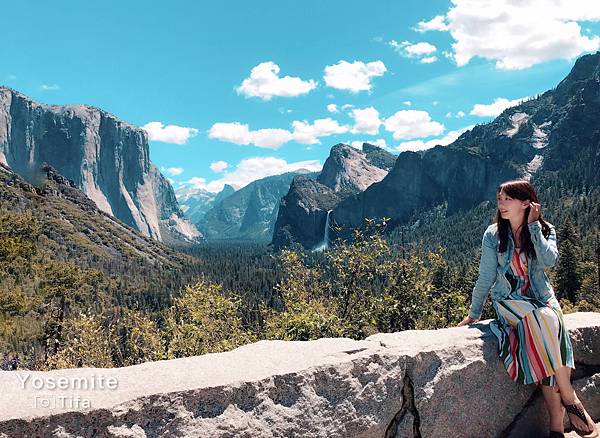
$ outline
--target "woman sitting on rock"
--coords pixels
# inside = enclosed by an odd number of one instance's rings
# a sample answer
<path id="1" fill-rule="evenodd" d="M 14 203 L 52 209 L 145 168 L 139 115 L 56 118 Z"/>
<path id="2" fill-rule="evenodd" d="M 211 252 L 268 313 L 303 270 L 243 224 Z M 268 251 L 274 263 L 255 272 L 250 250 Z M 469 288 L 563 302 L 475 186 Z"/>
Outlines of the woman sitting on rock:
<path id="1" fill-rule="evenodd" d="M 544 268 L 554 266 L 558 258 L 555 227 L 541 218 L 541 206 L 533 186 L 527 180 L 511 180 L 500 185 L 497 192 L 498 207 L 495 222 L 486 229 L 483 237 L 479 276 L 474 287 L 469 315 L 457 325 L 462 326 L 479 321 L 486 298 L 489 292 L 496 317 L 490 324 L 491 329 L 498 339 L 498 352 L 511 379 L 524 384 L 536 383 L 541 386 L 550 419 L 550 437 L 562 437 L 565 407 L 570 420 L 571 428 L 579 435 L 587 438 L 598 437 L 598 431 L 593 421 L 578 398 L 571 384 L 571 369 L 575 368 L 570 337 L 563 320 L 562 312 Z"/>

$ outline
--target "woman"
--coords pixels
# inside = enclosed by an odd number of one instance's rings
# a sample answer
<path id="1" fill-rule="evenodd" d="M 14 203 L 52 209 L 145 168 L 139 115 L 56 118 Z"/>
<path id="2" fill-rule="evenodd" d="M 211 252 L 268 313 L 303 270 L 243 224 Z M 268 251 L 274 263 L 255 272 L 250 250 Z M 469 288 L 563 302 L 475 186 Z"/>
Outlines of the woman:
<path id="1" fill-rule="evenodd" d="M 575 393 L 570 381 L 571 369 L 575 369 L 570 338 L 564 323 L 561 309 L 544 268 L 555 266 L 558 256 L 555 228 L 541 217 L 541 206 L 533 186 L 527 180 L 511 180 L 500 185 L 497 192 L 498 207 L 495 222 L 486 229 L 483 237 L 479 276 L 474 288 L 469 315 L 458 326 L 470 324 L 479 320 L 485 300 L 489 292 L 496 317 L 489 326 L 498 339 L 498 352 L 510 377 L 515 381 L 525 384 L 534 383 L 541 386 L 550 419 L 550 437 L 562 437 L 565 407 L 572 429 L 585 438 L 598 437 L 597 428 Z"/>

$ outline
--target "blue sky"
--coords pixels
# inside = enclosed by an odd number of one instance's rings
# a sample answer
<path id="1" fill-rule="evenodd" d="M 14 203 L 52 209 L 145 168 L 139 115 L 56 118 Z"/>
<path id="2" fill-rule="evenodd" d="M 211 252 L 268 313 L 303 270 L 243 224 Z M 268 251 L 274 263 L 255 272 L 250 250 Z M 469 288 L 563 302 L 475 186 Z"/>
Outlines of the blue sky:
<path id="1" fill-rule="evenodd" d="M 226 182 L 241 186 L 262 177 L 300 168 L 319 170 L 334 143 L 370 141 L 397 153 L 448 143 L 467 127 L 490 120 L 505 107 L 554 87 L 567 74 L 577 57 L 600 48 L 600 11 L 595 2 L 531 0 L 514 5 L 509 0 L 399 1 L 288 1 L 152 2 L 107 0 L 99 3 L 75 1 L 32 1 L 6 2 L 2 7 L 0 82 L 46 104 L 82 103 L 97 106 L 149 131 L 151 159 L 176 186 L 186 185 L 218 192 Z"/>

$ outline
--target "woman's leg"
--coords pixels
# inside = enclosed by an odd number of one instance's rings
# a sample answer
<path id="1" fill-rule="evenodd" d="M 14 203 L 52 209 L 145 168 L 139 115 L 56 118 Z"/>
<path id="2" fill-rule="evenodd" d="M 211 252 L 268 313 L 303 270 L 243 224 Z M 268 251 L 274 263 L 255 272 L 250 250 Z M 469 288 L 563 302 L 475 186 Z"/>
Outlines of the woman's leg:
<path id="1" fill-rule="evenodd" d="M 561 403 L 561 397 L 557 387 L 538 384 L 541 386 L 544 399 L 549 415 L 549 428 L 551 431 L 564 432 L 564 416 L 565 410 Z"/>
<path id="2" fill-rule="evenodd" d="M 567 405 L 575 403 L 580 401 L 575 392 L 570 380 L 571 372 L 571 367 L 564 366 L 557 369 L 555 373 L 557 383 L 560 389 L 560 396 L 564 404 Z M 575 415 L 570 415 L 571 422 L 576 427 L 584 431 L 591 432 L 590 426 L 584 422 Z M 589 424 L 593 424 L 594 423 L 586 410 L 585 414 Z"/>

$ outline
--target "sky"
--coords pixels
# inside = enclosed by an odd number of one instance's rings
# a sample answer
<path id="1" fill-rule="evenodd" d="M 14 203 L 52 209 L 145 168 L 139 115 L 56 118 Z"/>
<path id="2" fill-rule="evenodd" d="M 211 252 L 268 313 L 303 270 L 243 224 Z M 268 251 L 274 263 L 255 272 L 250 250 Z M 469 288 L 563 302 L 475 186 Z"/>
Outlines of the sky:
<path id="1" fill-rule="evenodd" d="M 0 28 L 0 82 L 46 104 L 86 104 L 98 107 L 149 132 L 150 158 L 176 188 L 196 188 L 218 193 L 226 183 L 242 187 L 257 179 L 299 169 L 320 170 L 334 144 L 344 142 L 360 149 L 363 141 L 376 144 L 395 154 L 449 144 L 472 125 L 489 122 L 504 109 L 556 86 L 568 73 L 578 56 L 600 49 L 600 2 L 581 0 L 478 0 L 426 1 L 404 0 L 367 2 L 354 0 L 262 1 L 184 1 L 154 2 L 105 0 L 101 2 L 23 0 L 16 2 L 2 1 L 2 21 Z"/>

